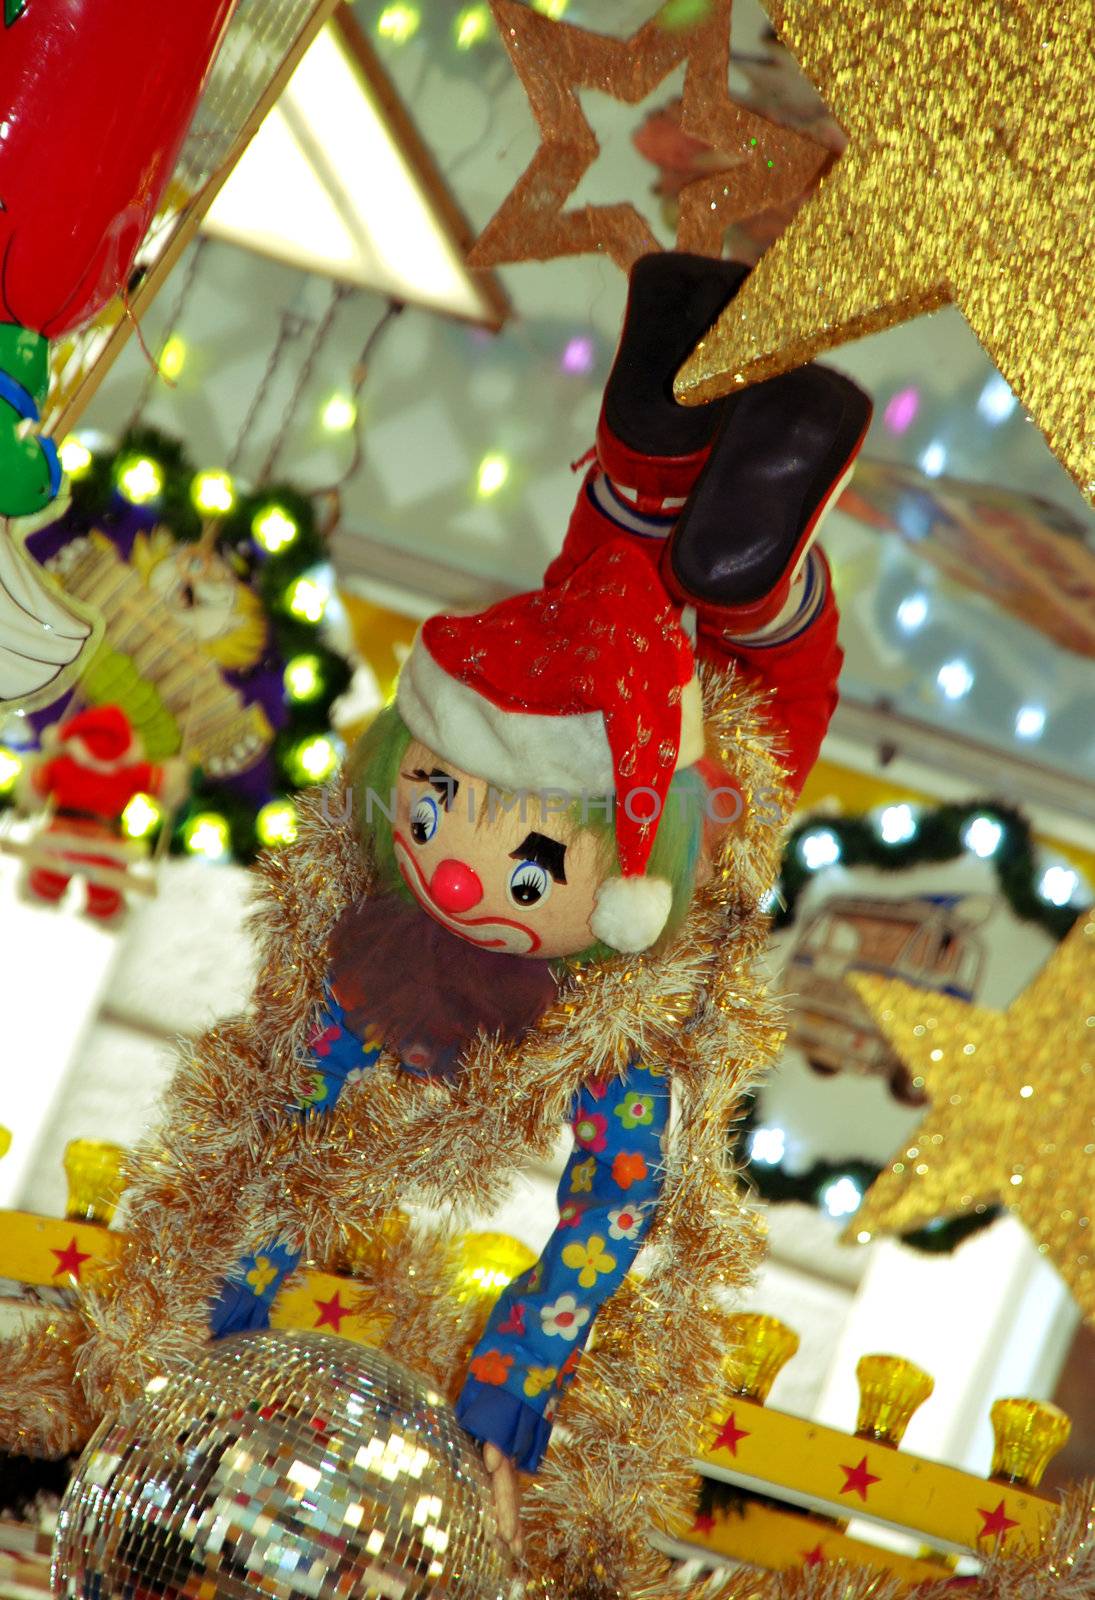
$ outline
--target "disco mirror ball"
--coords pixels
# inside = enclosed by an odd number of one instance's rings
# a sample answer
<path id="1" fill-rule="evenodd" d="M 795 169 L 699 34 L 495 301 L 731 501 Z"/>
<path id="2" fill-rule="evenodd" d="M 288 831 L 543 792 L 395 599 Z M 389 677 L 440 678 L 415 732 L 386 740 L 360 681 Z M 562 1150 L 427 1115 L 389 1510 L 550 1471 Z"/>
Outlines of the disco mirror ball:
<path id="1" fill-rule="evenodd" d="M 264 1330 L 232 1336 L 210 1347 L 188 1368 L 152 1378 L 140 1399 L 98 1428 L 80 1462 L 60 1509 L 53 1559 L 53 1591 L 72 1600 L 145 1600 L 183 1596 L 196 1600 L 462 1600 L 500 1600 L 509 1592 L 509 1566 L 497 1534 L 490 1484 L 478 1451 L 443 1398 L 406 1367 L 379 1351 L 320 1333 Z"/>

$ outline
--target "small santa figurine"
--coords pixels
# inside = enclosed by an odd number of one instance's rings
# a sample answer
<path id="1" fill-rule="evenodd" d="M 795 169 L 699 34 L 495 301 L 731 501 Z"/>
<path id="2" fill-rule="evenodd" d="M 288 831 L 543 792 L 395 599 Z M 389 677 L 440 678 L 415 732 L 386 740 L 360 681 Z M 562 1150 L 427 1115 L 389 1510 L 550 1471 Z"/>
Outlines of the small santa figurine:
<path id="1" fill-rule="evenodd" d="M 26 807 L 49 808 L 49 820 L 37 842 L 37 855 L 49 854 L 49 864 L 34 865 L 25 883 L 30 895 L 47 902 L 59 902 L 74 875 L 87 879 L 87 914 L 103 921 L 116 917 L 125 904 L 122 883 L 129 852 L 121 845 L 121 817 L 131 799 L 140 792 L 157 798 L 169 807 L 178 803 L 186 792 L 186 770 L 181 760 L 154 765 L 146 759 L 141 739 L 120 707 L 108 705 L 83 710 L 43 733 L 41 758 L 29 766 L 21 797 Z"/>

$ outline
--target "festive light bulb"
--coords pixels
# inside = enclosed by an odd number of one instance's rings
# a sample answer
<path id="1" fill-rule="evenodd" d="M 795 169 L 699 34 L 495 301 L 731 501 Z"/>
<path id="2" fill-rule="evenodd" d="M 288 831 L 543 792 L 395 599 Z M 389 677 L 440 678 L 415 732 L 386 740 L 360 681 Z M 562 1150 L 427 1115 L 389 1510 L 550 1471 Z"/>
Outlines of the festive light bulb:
<path id="1" fill-rule="evenodd" d="M 1046 869 L 1040 880 L 1038 891 L 1042 899 L 1055 906 L 1063 907 L 1069 904 L 1080 884 L 1079 874 L 1071 868 L 1055 865 Z"/>
<path id="2" fill-rule="evenodd" d="M 910 1361 L 895 1355 L 870 1354 L 861 1358 L 856 1369 L 860 1398 L 856 1428 L 857 1437 L 871 1439 L 891 1448 L 897 1448 L 914 1413 L 934 1391 L 934 1379 Z"/>
<path id="3" fill-rule="evenodd" d="M 926 476 L 937 477 L 943 472 L 948 460 L 948 450 L 941 440 L 933 440 L 927 446 L 919 457 L 919 465 Z"/>
<path id="4" fill-rule="evenodd" d="M 565 346 L 560 362 L 561 371 L 573 375 L 590 373 L 594 364 L 595 356 L 594 340 L 589 335 L 578 335 L 571 338 Z"/>
<path id="5" fill-rule="evenodd" d="M 69 435 L 60 446 L 59 455 L 62 468 L 70 478 L 77 480 L 85 476 L 93 464 L 93 453 L 85 443 L 75 435 Z"/>
<path id="6" fill-rule="evenodd" d="M 293 749 L 290 760 L 296 781 L 318 783 L 327 778 L 338 765 L 339 753 L 335 743 L 328 735 L 313 735 L 304 740 Z"/>
<path id="7" fill-rule="evenodd" d="M 184 847 L 188 853 L 200 856 L 209 861 L 223 861 L 229 855 L 231 838 L 228 823 L 222 815 L 212 812 L 202 812 L 189 818 L 182 829 L 182 836 Z"/>
<path id="8" fill-rule="evenodd" d="M 502 488 L 509 476 L 509 464 L 506 456 L 496 453 L 491 453 L 484 457 L 480 463 L 477 476 L 477 492 L 481 498 L 489 498 Z"/>
<path id="9" fill-rule="evenodd" d="M 841 845 L 836 835 L 830 829 L 817 829 L 803 834 L 798 841 L 798 849 L 801 859 L 808 870 L 815 871 L 833 865 L 841 859 Z"/>
<path id="10" fill-rule="evenodd" d="M 737 1313 L 727 1319 L 726 1330 L 731 1347 L 722 1359 L 723 1372 L 731 1387 L 731 1393 L 764 1405 L 779 1370 L 797 1353 L 800 1343 L 798 1334 L 776 1318 L 757 1313 Z"/>
<path id="11" fill-rule="evenodd" d="M 63 1155 L 63 1163 L 68 1187 L 66 1218 L 90 1222 L 106 1227 L 111 1223 L 125 1187 L 125 1149 L 115 1143 L 75 1138 L 66 1145 Z"/>
<path id="12" fill-rule="evenodd" d="M 161 493 L 163 486 L 163 473 L 158 464 L 147 456 L 131 456 L 123 459 L 116 468 L 117 487 L 124 497 L 134 504 L 143 505 L 154 499 Z"/>
<path id="13" fill-rule="evenodd" d="M 156 801 L 146 793 L 138 792 L 131 797 L 121 816 L 121 824 L 123 831 L 128 837 L 137 839 L 146 837 L 155 830 L 162 820 L 163 814 L 162 809 Z"/>
<path id="14" fill-rule="evenodd" d="M 894 845 L 906 842 L 915 837 L 917 830 L 917 822 L 911 806 L 905 803 L 887 806 L 881 813 L 878 819 L 878 829 L 880 836 L 885 843 Z"/>
<path id="15" fill-rule="evenodd" d="M 160 354 L 159 367 L 164 377 L 172 382 L 178 379 L 185 366 L 188 354 L 188 348 L 184 340 L 179 335 L 172 335 L 165 343 Z"/>
<path id="16" fill-rule="evenodd" d="M 1003 827 L 997 820 L 985 815 L 977 815 L 969 822 L 963 832 L 963 842 L 972 853 L 983 859 L 987 859 L 994 855 L 1003 839 L 1004 833 Z"/>
<path id="17" fill-rule="evenodd" d="M 352 398 L 341 394 L 335 394 L 328 399 L 323 408 L 322 417 L 323 426 L 330 432 L 347 432 L 353 427 L 357 417 L 357 407 Z"/>
<path id="18" fill-rule="evenodd" d="M 937 672 L 936 681 L 944 696 L 950 700 L 959 700 L 969 693 L 975 681 L 975 675 L 967 662 L 959 657 L 943 664 Z"/>
<path id="19" fill-rule="evenodd" d="M 252 520 L 252 533 L 257 543 L 270 554 L 276 554 L 289 545 L 299 536 L 299 526 L 290 514 L 281 505 L 273 504 L 258 510 Z"/>
<path id="20" fill-rule="evenodd" d="M 920 629 L 928 617 L 930 608 L 927 596 L 922 593 L 918 593 L 905 597 L 897 607 L 896 617 L 898 624 L 905 633 L 914 633 Z"/>
<path id="21" fill-rule="evenodd" d="M 1019 1484 L 1032 1489 L 1037 1487 L 1050 1461 L 1068 1441 L 1072 1425 L 1067 1414 L 1050 1402 L 1021 1398 L 1002 1398 L 994 1402 L 990 1414 L 994 1436 L 994 1450 L 991 1469 L 991 1477 L 998 1481 Z"/>
<path id="22" fill-rule="evenodd" d="M 23 767 L 23 760 L 16 752 L 5 746 L 0 746 L 0 794 L 10 794 L 14 788 Z"/>
<path id="23" fill-rule="evenodd" d="M 992 425 L 998 425 L 1008 419 L 1018 406 L 1018 400 L 1004 378 L 998 372 L 988 380 L 982 389 L 977 402 L 977 409 L 980 415 Z"/>
<path id="24" fill-rule="evenodd" d="M 256 815 L 256 833 L 261 843 L 269 847 L 291 843 L 297 838 L 297 812 L 289 800 L 274 800 L 262 807 Z"/>
<path id="25" fill-rule="evenodd" d="M 1017 737 L 1025 739 L 1037 739 L 1044 730 L 1047 718 L 1046 709 L 1037 705 L 1025 705 L 1018 711 L 1015 721 L 1015 732 Z"/>
<path id="26" fill-rule="evenodd" d="M 458 49 L 467 50 L 482 41 L 490 30 L 490 13 L 486 4 L 475 4 L 466 7 L 458 13 L 454 23 L 454 37 Z"/>
<path id="27" fill-rule="evenodd" d="M 532 0 L 533 9 L 553 20 L 560 20 L 568 8 L 569 0 Z"/>
<path id="28" fill-rule="evenodd" d="M 849 1175 L 844 1175 L 825 1186 L 821 1193 L 821 1201 L 829 1215 L 834 1218 L 840 1218 L 852 1215 L 860 1206 L 863 1196 L 862 1188 Z"/>
<path id="29" fill-rule="evenodd" d="M 290 587 L 286 595 L 286 603 L 289 610 L 298 619 L 316 624 L 323 619 L 329 596 L 325 586 L 312 577 L 300 576 Z"/>
<path id="30" fill-rule="evenodd" d="M 883 424 L 890 433 L 896 436 L 904 434 L 913 423 L 918 413 L 920 405 L 919 391 L 914 387 L 906 387 L 893 395 L 887 404 L 883 413 Z"/>
<path id="31" fill-rule="evenodd" d="M 191 486 L 191 497 L 196 509 L 208 516 L 224 515 L 232 509 L 236 499 L 233 480 L 226 472 L 218 470 L 207 470 L 196 475 Z"/>
<path id="32" fill-rule="evenodd" d="M 379 35 L 393 43 L 402 44 L 411 38 L 418 30 L 421 20 L 420 12 L 416 6 L 397 0 L 397 2 L 386 6 L 381 12 L 377 22 L 377 30 Z"/>
<path id="33" fill-rule="evenodd" d="M 786 1152 L 786 1138 L 784 1130 L 778 1127 L 758 1127 L 751 1133 L 750 1144 L 750 1156 L 753 1161 L 764 1165 L 777 1166 L 782 1162 Z"/>
<path id="34" fill-rule="evenodd" d="M 291 659 L 284 669 L 283 680 L 286 694 L 293 702 L 305 702 L 315 699 L 321 694 L 323 687 L 320 659 L 314 655 L 301 655 Z"/>

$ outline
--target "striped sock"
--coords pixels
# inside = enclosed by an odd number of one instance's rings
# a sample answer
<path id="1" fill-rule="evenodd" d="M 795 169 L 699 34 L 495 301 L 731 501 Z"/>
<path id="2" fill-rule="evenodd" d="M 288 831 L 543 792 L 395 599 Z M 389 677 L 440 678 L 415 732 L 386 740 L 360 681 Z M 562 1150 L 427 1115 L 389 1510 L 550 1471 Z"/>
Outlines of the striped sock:
<path id="1" fill-rule="evenodd" d="M 590 480 L 586 490 L 593 503 L 601 514 L 624 532 L 656 541 L 664 540 L 674 528 L 678 513 L 656 515 L 639 512 L 621 495 L 617 487 L 605 472 L 600 472 Z"/>
<path id="2" fill-rule="evenodd" d="M 750 634 L 733 635 L 727 630 L 722 637 L 731 643 L 750 648 L 762 648 L 785 644 L 801 634 L 812 624 L 823 608 L 827 597 L 827 580 L 823 561 L 819 551 L 811 548 L 791 587 L 787 602 L 774 619 L 763 627 Z"/>

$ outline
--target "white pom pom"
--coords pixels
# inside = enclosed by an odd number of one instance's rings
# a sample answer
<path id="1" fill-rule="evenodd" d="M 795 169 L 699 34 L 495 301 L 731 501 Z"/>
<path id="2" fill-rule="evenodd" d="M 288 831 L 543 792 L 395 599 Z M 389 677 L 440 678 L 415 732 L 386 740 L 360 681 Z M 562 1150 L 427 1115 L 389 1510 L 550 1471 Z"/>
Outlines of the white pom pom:
<path id="1" fill-rule="evenodd" d="M 634 953 L 650 948 L 664 930 L 672 904 L 672 888 L 668 881 L 658 878 L 643 877 L 625 878 L 617 876 L 609 879 L 598 890 L 590 926 L 597 939 L 619 952 Z"/>

